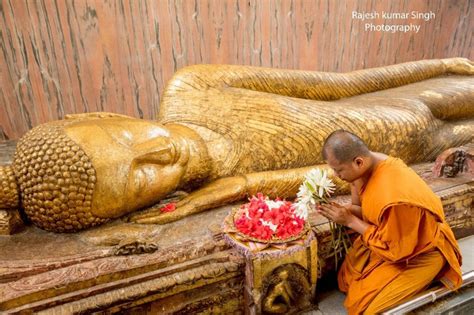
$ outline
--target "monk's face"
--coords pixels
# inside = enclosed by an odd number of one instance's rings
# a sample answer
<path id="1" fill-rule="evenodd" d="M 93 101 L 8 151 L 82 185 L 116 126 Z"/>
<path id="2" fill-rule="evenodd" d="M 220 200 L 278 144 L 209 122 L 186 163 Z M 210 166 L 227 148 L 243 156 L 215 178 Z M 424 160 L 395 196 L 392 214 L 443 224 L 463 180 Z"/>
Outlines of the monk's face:
<path id="1" fill-rule="evenodd" d="M 117 217 L 143 207 L 149 206 L 175 190 L 183 175 L 186 155 L 182 153 L 174 140 L 174 134 L 163 126 L 155 122 L 129 118 L 115 117 L 113 118 L 80 120 L 69 125 L 65 129 L 66 134 L 81 147 L 90 159 L 96 173 L 96 182 L 92 198 L 92 211 L 96 216 L 108 218 Z"/>
<path id="2" fill-rule="evenodd" d="M 363 166 L 359 157 L 354 158 L 352 161 L 342 162 L 335 158 L 330 150 L 327 154 L 327 158 L 326 162 L 333 170 L 336 176 L 343 180 L 348 182 L 352 182 L 356 180 L 362 176 L 364 172 Z"/>

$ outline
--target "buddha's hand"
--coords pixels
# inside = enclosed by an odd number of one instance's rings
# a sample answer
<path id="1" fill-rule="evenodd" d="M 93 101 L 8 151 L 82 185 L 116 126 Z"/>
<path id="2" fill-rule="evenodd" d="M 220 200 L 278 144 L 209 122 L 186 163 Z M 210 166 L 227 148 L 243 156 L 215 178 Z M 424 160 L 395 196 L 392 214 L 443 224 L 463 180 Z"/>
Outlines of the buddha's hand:
<path id="1" fill-rule="evenodd" d="M 162 212 L 163 205 L 146 210 L 142 212 L 130 215 L 128 219 L 131 222 L 143 224 L 164 224 L 178 220 L 192 214 L 197 213 L 233 202 L 244 198 L 246 194 L 246 178 L 243 176 L 237 176 L 219 179 L 198 190 L 193 192 L 176 203 L 175 209 L 169 212 Z"/>
<path id="2" fill-rule="evenodd" d="M 474 73 L 474 62 L 473 62 L 466 58 L 450 58 L 448 59 L 442 59 L 442 61 L 445 65 L 446 67 L 446 71 L 449 73 L 464 75 L 473 75 Z"/>

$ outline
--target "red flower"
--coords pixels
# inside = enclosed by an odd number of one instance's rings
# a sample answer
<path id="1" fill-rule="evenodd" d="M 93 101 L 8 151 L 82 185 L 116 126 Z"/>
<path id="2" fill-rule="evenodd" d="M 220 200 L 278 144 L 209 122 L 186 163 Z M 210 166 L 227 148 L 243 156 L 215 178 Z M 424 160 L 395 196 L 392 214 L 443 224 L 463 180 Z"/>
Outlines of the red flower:
<path id="1" fill-rule="evenodd" d="M 291 236 L 291 235 L 287 229 L 284 225 L 280 225 L 277 229 L 276 233 L 277 237 L 282 238 L 280 239 L 285 239 Z"/>
<path id="2" fill-rule="evenodd" d="M 160 211 L 163 213 L 170 212 L 174 212 L 172 211 L 176 210 L 176 203 L 169 203 L 164 206 L 165 207 L 160 208 Z"/>
<path id="3" fill-rule="evenodd" d="M 256 230 L 251 236 L 261 239 L 267 240 L 271 238 L 273 233 L 271 229 L 268 226 L 260 225 Z"/>
<path id="4" fill-rule="evenodd" d="M 272 223 L 273 224 L 279 224 L 280 220 L 281 220 L 284 218 L 284 214 L 278 209 L 272 209 L 271 211 L 267 211 L 263 214 L 263 218 L 264 220 Z"/>
<path id="5" fill-rule="evenodd" d="M 265 211 L 264 209 L 260 208 L 251 208 L 253 209 L 249 209 L 249 216 L 254 219 L 258 219 L 262 218 Z"/>
<path id="6" fill-rule="evenodd" d="M 255 231 L 256 227 L 256 226 L 253 221 L 249 220 L 244 216 L 245 217 L 242 217 L 235 222 L 235 226 L 236 226 L 238 230 L 247 235 Z"/>
<path id="7" fill-rule="evenodd" d="M 241 215 L 234 223 L 236 228 L 242 233 L 255 238 L 263 240 L 268 240 L 275 236 L 281 239 L 286 239 L 299 234 L 304 227 L 304 219 L 299 218 L 294 215 L 293 203 L 287 201 L 283 201 L 277 197 L 276 201 L 280 201 L 278 209 L 273 202 L 271 210 L 267 202 L 269 201 L 267 197 L 260 193 L 255 196 L 249 198 L 249 203 L 245 204 L 240 207 Z M 276 226 L 275 232 L 269 227 L 268 222 Z M 267 223 L 263 224 L 262 219 Z"/>

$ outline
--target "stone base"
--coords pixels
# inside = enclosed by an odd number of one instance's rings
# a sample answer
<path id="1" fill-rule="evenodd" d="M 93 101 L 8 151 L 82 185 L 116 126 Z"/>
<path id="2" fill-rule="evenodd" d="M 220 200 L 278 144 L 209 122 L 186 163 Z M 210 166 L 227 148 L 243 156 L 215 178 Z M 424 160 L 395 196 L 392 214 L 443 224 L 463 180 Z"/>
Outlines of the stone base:
<path id="1" fill-rule="evenodd" d="M 317 280 L 317 239 L 312 237 L 313 233 L 310 231 L 310 237 L 304 244 L 291 246 L 285 249 L 274 251 L 272 254 L 260 255 L 262 253 L 255 253 L 247 252 L 245 260 L 244 303 L 245 314 L 270 314 L 274 313 L 285 314 L 293 314 L 305 309 L 311 307 L 314 300 Z"/>
<path id="2" fill-rule="evenodd" d="M 21 232 L 13 235 L 0 237 L 0 312 L 12 313 L 16 312 L 54 314 L 88 313 L 98 311 L 127 314 L 138 313 L 144 314 L 171 313 L 184 314 L 204 312 L 213 313 L 243 313 L 251 308 L 245 297 L 245 269 L 256 265 L 226 243 L 221 232 L 221 224 L 232 207 L 228 206 L 192 216 L 183 220 L 160 226 L 129 224 L 118 220 L 102 227 L 75 234 L 54 234 L 29 226 Z M 458 233 L 472 233 L 473 225 L 472 211 L 474 203 L 474 179 L 465 177 L 446 178 L 431 178 L 429 172 L 430 164 L 417 169 L 442 199 L 448 221 Z M 334 268 L 334 262 L 329 245 L 329 229 L 326 219 L 312 213 L 310 220 L 318 240 L 318 252 L 324 265 L 319 274 L 323 275 Z M 136 244 L 137 248 L 158 248 L 154 253 L 119 255 L 122 244 Z M 347 196 L 341 196 L 336 201 L 347 200 Z M 135 240 L 134 242 L 124 242 L 124 238 Z M 274 265 L 271 270 L 279 267 Z"/>

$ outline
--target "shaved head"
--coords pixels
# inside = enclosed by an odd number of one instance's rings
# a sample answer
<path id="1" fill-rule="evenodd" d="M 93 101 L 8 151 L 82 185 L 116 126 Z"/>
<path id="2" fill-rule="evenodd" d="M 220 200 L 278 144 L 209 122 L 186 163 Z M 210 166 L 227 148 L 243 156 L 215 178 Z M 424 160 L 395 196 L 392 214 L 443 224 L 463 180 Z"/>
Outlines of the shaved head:
<path id="1" fill-rule="evenodd" d="M 360 156 L 367 156 L 371 153 L 367 146 L 363 141 L 363 140 L 356 135 L 350 132 L 341 129 L 333 132 L 326 139 L 323 146 L 322 153 L 324 160 L 327 160 L 327 156 L 330 151 L 333 157 L 342 163 L 351 162 L 355 157 Z"/>

